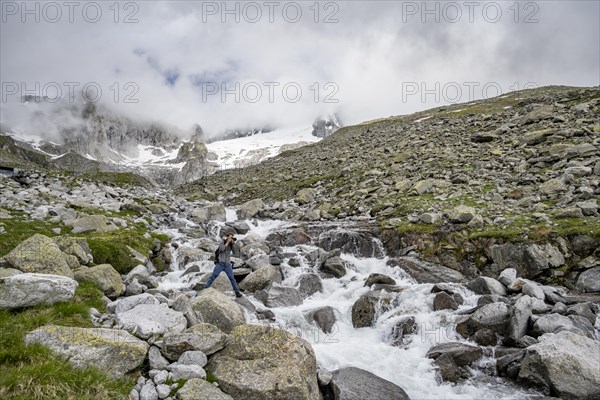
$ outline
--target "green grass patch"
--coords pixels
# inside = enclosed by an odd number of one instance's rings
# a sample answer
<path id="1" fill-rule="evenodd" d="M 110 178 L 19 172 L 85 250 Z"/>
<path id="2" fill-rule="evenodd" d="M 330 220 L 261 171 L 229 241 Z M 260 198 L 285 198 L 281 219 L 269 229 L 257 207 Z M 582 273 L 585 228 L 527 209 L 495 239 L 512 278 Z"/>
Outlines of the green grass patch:
<path id="1" fill-rule="evenodd" d="M 64 232 L 64 225 L 58 223 L 54 223 L 47 220 L 41 221 L 36 220 L 24 219 L 18 216 L 20 214 L 12 214 L 16 217 L 8 219 L 0 219 L 0 223 L 5 227 L 6 233 L 0 235 L 0 257 L 4 256 L 14 249 L 17 245 L 34 234 L 42 234 L 51 237 L 60 235 L 52 231 L 53 228 L 61 228 Z"/>
<path id="2" fill-rule="evenodd" d="M 38 306 L 16 311 L 0 310 L 0 370 L 0 397 L 4 400 L 36 400 L 125 399 L 135 383 L 134 378 L 113 379 L 101 371 L 93 368 L 82 370 L 75 369 L 65 360 L 52 354 L 49 349 L 41 345 L 26 346 L 24 342 L 25 335 L 38 327 L 49 324 L 78 327 L 93 327 L 87 310 L 92 306 L 103 311 L 102 292 L 92 283 L 81 283 L 78 288 L 73 300 L 48 306 Z"/>

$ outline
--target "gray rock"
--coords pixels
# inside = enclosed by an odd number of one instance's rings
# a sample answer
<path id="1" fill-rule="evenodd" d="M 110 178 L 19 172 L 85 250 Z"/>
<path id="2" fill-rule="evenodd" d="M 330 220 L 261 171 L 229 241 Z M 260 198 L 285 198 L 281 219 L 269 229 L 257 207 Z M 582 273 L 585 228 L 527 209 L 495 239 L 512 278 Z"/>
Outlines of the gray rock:
<path id="1" fill-rule="evenodd" d="M 264 305 L 271 308 L 276 307 L 285 307 L 296 306 L 302 304 L 303 299 L 299 291 L 295 288 L 289 287 L 274 283 L 268 290 L 268 295 Z"/>
<path id="2" fill-rule="evenodd" d="M 252 218 L 257 216 L 259 212 L 264 209 L 264 203 L 262 199 L 255 199 L 247 202 L 243 204 L 240 208 L 237 213 L 239 219 L 243 220 Z"/>
<path id="3" fill-rule="evenodd" d="M 353 305 L 351 313 L 353 326 L 357 328 L 372 326 L 377 318 L 378 314 L 389 310 L 390 306 L 391 296 L 378 292 L 367 292 L 360 297 Z"/>
<path id="4" fill-rule="evenodd" d="M 190 327 L 196 325 L 201 322 L 198 318 L 192 307 L 192 303 L 189 297 L 184 294 L 180 294 L 182 295 L 177 296 L 172 306 L 173 310 L 177 311 L 182 312 L 188 323 L 187 326 Z"/>
<path id="5" fill-rule="evenodd" d="M 600 267 L 595 267 L 582 272 L 579 276 L 577 280 L 577 288 L 582 291 L 587 292 L 600 292 Z"/>
<path id="6" fill-rule="evenodd" d="M 201 367 L 197 365 L 184 365 L 177 363 L 172 363 L 168 368 L 171 373 L 172 379 L 176 381 L 181 379 L 186 380 L 197 378 L 206 378 L 206 371 Z"/>
<path id="7" fill-rule="evenodd" d="M 375 284 L 386 284 L 395 285 L 396 281 L 392 278 L 384 274 L 372 273 L 367 278 L 364 286 L 366 287 L 370 287 Z"/>
<path id="8" fill-rule="evenodd" d="M 143 265 L 138 265 L 129 272 L 124 279 L 124 282 L 127 284 L 131 283 L 136 278 L 138 282 L 143 283 L 147 283 L 150 275 L 150 273 L 147 268 Z"/>
<path id="9" fill-rule="evenodd" d="M 169 366 L 170 362 L 162 356 L 158 347 L 154 346 L 149 348 L 148 356 L 149 364 L 151 369 L 156 370 L 164 370 Z"/>
<path id="10" fill-rule="evenodd" d="M 388 265 L 395 267 L 400 267 L 418 283 L 431 283 L 454 282 L 465 282 L 465 277 L 460 272 L 440 265 L 430 263 L 410 257 L 400 257 L 398 258 L 393 258 L 388 261 Z"/>
<path id="11" fill-rule="evenodd" d="M 411 316 L 402 318 L 395 323 L 392 329 L 390 337 L 391 341 L 390 344 L 393 346 L 402 346 L 410 342 L 409 335 L 415 333 L 418 329 L 416 322 L 415 316 Z"/>
<path id="12" fill-rule="evenodd" d="M 8 266 L 24 272 L 60 275 L 73 278 L 73 274 L 67 261 L 67 257 L 53 240 L 41 234 L 35 234 L 19 244 L 8 254 L 4 258 Z"/>
<path id="13" fill-rule="evenodd" d="M 245 319 L 242 307 L 227 296 L 212 288 L 208 288 L 200 292 L 198 296 L 192 300 L 192 308 L 203 321 L 214 325 L 224 332 L 229 334 L 234 327 L 245 323 Z"/>
<path id="14" fill-rule="evenodd" d="M 227 394 L 224 393 L 212 384 L 203 379 L 194 378 L 187 381 L 182 388 L 177 391 L 176 398 L 179 400 L 233 400 L 233 398 Z"/>
<path id="15" fill-rule="evenodd" d="M 461 379 L 469 376 L 467 369 L 465 367 L 482 357 L 483 351 L 478 347 L 460 343 L 449 342 L 434 346 L 426 353 L 427 357 L 434 359 L 434 364 L 437 368 L 439 374 L 443 381 L 457 382 Z"/>
<path id="16" fill-rule="evenodd" d="M 559 396 L 564 399 L 595 399 L 600 397 L 600 376 L 598 372 L 600 356 L 600 349 L 596 341 L 570 332 L 561 332 L 556 334 L 548 334 L 540 337 L 540 343 L 528 347 L 518 377 L 519 381 L 540 387 L 552 395 Z"/>
<path id="17" fill-rule="evenodd" d="M 492 278 L 481 276 L 467 283 L 467 288 L 473 291 L 474 293 L 482 295 L 485 294 L 494 294 L 504 296 L 507 294 L 506 288 L 498 281 Z"/>
<path id="18" fill-rule="evenodd" d="M 125 292 L 125 286 L 122 281 L 119 273 L 109 264 L 102 264 L 92 267 L 83 267 L 74 272 L 74 278 L 79 282 L 91 282 L 97 285 L 100 290 L 109 298 L 116 298 Z"/>
<path id="19" fill-rule="evenodd" d="M 282 283 L 282 276 L 280 268 L 278 266 L 268 265 L 255 270 L 243 279 L 239 285 L 240 288 L 249 292 L 253 292 L 261 290 L 273 283 Z"/>
<path id="20" fill-rule="evenodd" d="M 556 268 L 562 266 L 565 262 L 564 257 L 557 248 L 550 244 L 540 245 L 536 244 L 530 245 L 508 243 L 503 245 L 494 245 L 490 247 L 491 256 L 494 262 L 500 269 L 513 268 L 517 270 L 518 275 L 528 278 L 533 278 L 549 268 Z"/>
<path id="21" fill-rule="evenodd" d="M 164 336 L 163 343 L 162 352 L 164 356 L 171 360 L 178 360 L 182 354 L 188 351 L 200 351 L 206 355 L 210 355 L 224 348 L 228 341 L 228 335 L 219 330 L 216 326 L 206 323 L 201 323 L 188 329 L 182 333 L 176 334 L 168 334 Z"/>
<path id="22" fill-rule="evenodd" d="M 530 281 L 523 286 L 521 291 L 525 295 L 542 300 L 542 301 L 545 300 L 545 295 L 543 291 L 539 285 L 534 282 Z"/>
<path id="23" fill-rule="evenodd" d="M 504 286 L 509 287 L 517 278 L 517 273 L 516 269 L 512 268 L 505 268 L 500 274 L 498 278 L 498 281 L 502 283 Z"/>
<path id="24" fill-rule="evenodd" d="M 325 333 L 331 333 L 333 327 L 336 322 L 336 318 L 335 313 L 333 307 L 329 306 L 325 306 L 311 311 L 307 313 L 307 319 L 310 321 L 314 321 L 321 329 Z"/>
<path id="25" fill-rule="evenodd" d="M 596 322 L 596 316 L 592 308 L 591 303 L 579 303 L 568 307 L 566 314 L 569 315 L 577 315 L 581 316 L 585 318 L 594 326 Z"/>
<path id="26" fill-rule="evenodd" d="M 110 312 L 117 314 L 125 312 L 130 310 L 141 304 L 150 304 L 157 305 L 160 303 L 157 298 L 152 295 L 148 293 L 138 295 L 121 298 L 115 301 L 108 304 L 107 307 Z"/>
<path id="27" fill-rule="evenodd" d="M 339 257 L 332 257 L 325 260 L 320 266 L 319 270 L 327 275 L 332 276 L 336 278 L 340 278 L 346 275 L 346 269 L 344 261 Z"/>
<path id="28" fill-rule="evenodd" d="M 551 311 L 553 313 L 561 314 L 562 315 L 566 315 L 567 313 L 567 307 L 564 303 L 558 302 L 553 307 Z"/>
<path id="29" fill-rule="evenodd" d="M 470 221 L 474 218 L 476 214 L 476 210 L 472 207 L 461 205 L 455 208 L 448 213 L 448 218 L 450 222 L 455 223 L 466 223 Z"/>
<path id="30" fill-rule="evenodd" d="M 78 284 L 75 280 L 65 276 L 45 274 L 22 273 L 0 279 L 0 309 L 15 309 L 34 306 L 40 304 L 51 304 L 72 299 Z"/>
<path id="31" fill-rule="evenodd" d="M 66 221 L 65 224 L 73 227 L 72 232 L 74 234 L 82 233 L 87 232 L 93 232 L 104 233 L 114 231 L 119 229 L 110 219 L 105 216 L 101 215 L 87 215 L 72 221 Z"/>
<path id="32" fill-rule="evenodd" d="M 131 309 L 116 315 L 116 322 L 124 327 L 123 328 L 142 338 L 147 339 L 154 335 L 163 335 L 169 333 L 179 333 L 184 331 L 187 326 L 187 321 L 182 313 L 169 309 L 166 305 L 160 304 L 140 304 Z"/>
<path id="33" fill-rule="evenodd" d="M 453 310 L 458 310 L 458 305 L 454 298 L 445 292 L 440 292 L 436 294 L 436 295 L 433 301 L 433 310 L 436 311 L 448 309 Z"/>
<path id="34" fill-rule="evenodd" d="M 462 320 L 457 324 L 456 331 L 464 337 L 470 337 L 478 330 L 482 328 L 488 328 L 500 335 L 504 335 L 506 330 L 507 323 L 510 316 L 511 307 L 504 303 L 500 302 L 486 305 L 480 308 L 471 315 Z"/>
<path id="35" fill-rule="evenodd" d="M 164 384 L 159 384 L 156 386 L 156 390 L 158 394 L 159 399 L 166 399 L 172 391 L 171 386 Z"/>
<path id="36" fill-rule="evenodd" d="M 235 328 L 232 332 L 230 342 L 226 348 L 211 357 L 207 370 L 214 375 L 222 389 L 236 399 L 268 400 L 273 399 L 296 399 L 317 400 L 321 399 L 317 381 L 316 359 L 311 345 L 302 339 L 290 333 L 267 326 L 255 325 L 242 325 Z"/>
<path id="37" fill-rule="evenodd" d="M 367 371 L 354 367 L 346 367 L 332 372 L 332 379 L 330 384 L 333 390 L 335 399 L 352 400 L 361 400 L 375 398 L 379 400 L 410 400 L 405 391 L 400 387 Z"/>
<path id="38" fill-rule="evenodd" d="M 253 256 L 246 261 L 245 265 L 250 268 L 254 271 L 258 270 L 264 267 L 271 267 L 271 265 L 269 261 L 269 256 L 265 254 L 258 254 L 254 256 Z"/>
<path id="39" fill-rule="evenodd" d="M 531 306 L 532 308 L 532 299 L 527 294 L 517 299 L 512 310 L 511 311 L 507 327 L 504 341 L 505 345 L 512 346 L 516 345 L 521 338 L 526 335 L 532 313 Z"/>
<path id="40" fill-rule="evenodd" d="M 498 340 L 496 333 L 492 330 L 488 328 L 483 328 L 476 331 L 475 334 L 471 338 L 474 342 L 482 346 L 495 346 Z"/>
<path id="41" fill-rule="evenodd" d="M 575 326 L 573 322 L 569 317 L 558 314 L 547 314 L 536 318 L 533 324 L 532 331 L 534 336 L 540 336 L 547 333 L 557 333 L 563 331 L 569 331 L 586 336 L 588 333 Z"/>
<path id="42" fill-rule="evenodd" d="M 181 365 L 197 365 L 203 368 L 207 363 L 207 356 L 201 351 L 196 350 L 194 351 L 187 351 L 183 353 L 177 361 Z"/>
<path id="43" fill-rule="evenodd" d="M 82 328 L 48 325 L 37 329 L 27 334 L 25 340 L 25 344 L 39 343 L 48 347 L 54 353 L 65 357 L 75 368 L 83 368 L 94 367 L 104 371 L 114 377 L 119 377 L 140 367 L 144 361 L 149 347 L 147 343 L 122 330 L 99 328 Z"/>
<path id="44" fill-rule="evenodd" d="M 155 386 L 153 382 L 149 380 L 148 380 L 142 388 L 140 392 L 140 400 L 159 400 L 159 396 Z"/>
<path id="45" fill-rule="evenodd" d="M 211 221 L 219 221 L 224 222 L 226 219 L 226 213 L 225 208 L 222 203 L 214 203 L 207 206 L 193 211 L 190 216 L 193 221 L 201 224 L 205 224 Z"/>
<path id="46" fill-rule="evenodd" d="M 302 274 L 298 279 L 296 286 L 297 289 L 304 298 L 306 298 L 318 292 L 323 292 L 323 287 L 321 279 L 318 275 L 314 274 Z"/>

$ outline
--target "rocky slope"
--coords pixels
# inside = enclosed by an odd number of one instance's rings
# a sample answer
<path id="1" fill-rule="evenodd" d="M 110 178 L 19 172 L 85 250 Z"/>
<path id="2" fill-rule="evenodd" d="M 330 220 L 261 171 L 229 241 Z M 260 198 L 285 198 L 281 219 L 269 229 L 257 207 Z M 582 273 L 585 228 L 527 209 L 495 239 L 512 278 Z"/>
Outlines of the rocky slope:
<path id="1" fill-rule="evenodd" d="M 258 218 L 275 210 L 257 198 L 230 210 L 217 201 L 187 200 L 162 189 L 149 191 L 139 186 L 109 184 L 65 176 L 30 173 L 1 181 L 0 307 L 20 319 L 34 306 L 39 314 L 45 308 L 74 301 L 79 286 L 93 285 L 104 294 L 103 302 L 88 311 L 91 326 L 45 323 L 27 331 L 16 341 L 44 346 L 79 370 L 92 366 L 99 367 L 113 379 L 130 379 L 129 399 L 347 399 L 371 397 L 391 400 L 458 395 L 501 397 L 510 394 L 523 399 L 543 393 L 567 399 L 591 399 L 599 396 L 598 357 L 598 267 L 589 269 L 589 294 L 538 283 L 528 275 L 537 268 L 561 262 L 562 250 L 525 246 L 526 268 L 503 266 L 500 274 L 492 277 L 473 276 L 427 261 L 416 247 L 386 259 L 372 223 L 311 221 L 288 224 Z M 213 251 L 220 237 L 231 230 L 240 237 L 234 274 L 246 296 L 234 299 L 227 279 L 221 275 L 210 289 L 197 291 L 211 272 Z M 329 346 L 349 346 L 355 363 L 363 356 L 351 341 L 356 339 L 367 352 L 380 351 L 403 366 L 393 371 L 380 370 L 387 378 L 333 359 L 338 368 L 325 369 L 334 353 L 324 353 L 323 336 L 336 339 Z M 2 359 L 8 374 L 28 374 L 10 356 Z M 22 386 L 11 383 L 0 390 L 8 398 Z M 446 333 L 430 331 L 427 324 L 442 324 Z M 35 393 L 45 393 L 46 385 L 41 381 Z M 477 386 L 482 374 L 494 377 Z M 598 242 L 588 243 L 591 251 L 598 251 Z M 411 365 L 416 357 L 421 368 Z M 424 340 L 434 332 L 434 341 Z"/>
<path id="2" fill-rule="evenodd" d="M 561 248 L 567 260 L 538 272 L 549 280 L 574 285 L 580 271 L 598 264 L 597 257 L 577 244 L 600 239 L 600 224 L 597 199 L 600 192 L 600 89 L 594 88 L 549 87 L 512 93 L 496 98 L 438 108 L 406 116 L 389 118 L 343 128 L 317 144 L 290 151 L 258 165 L 239 170 L 225 171 L 181 187 L 179 194 L 219 199 L 233 205 L 259 197 L 270 206 L 264 217 L 312 221 L 327 220 L 354 220 L 377 221 L 389 252 L 399 253 L 413 247 L 426 254 L 433 260 L 463 272 L 480 270 L 495 275 L 506 263 L 490 252 L 491 245 L 522 241 Z M 518 251 L 510 259 L 523 258 Z"/>

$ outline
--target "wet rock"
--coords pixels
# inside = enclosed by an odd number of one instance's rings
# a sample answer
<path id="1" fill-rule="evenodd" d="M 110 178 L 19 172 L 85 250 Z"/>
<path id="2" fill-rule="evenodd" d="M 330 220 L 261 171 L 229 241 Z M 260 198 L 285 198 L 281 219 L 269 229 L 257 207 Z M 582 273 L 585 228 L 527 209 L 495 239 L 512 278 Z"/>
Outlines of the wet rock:
<path id="1" fill-rule="evenodd" d="M 418 327 L 414 316 L 410 316 L 401 319 L 396 322 L 392 328 L 390 337 L 392 346 L 402 346 L 409 343 L 409 336 L 417 331 Z"/>
<path id="2" fill-rule="evenodd" d="M 467 378 L 470 375 L 465 367 L 482 357 L 483 351 L 478 347 L 460 343 L 449 342 L 434 346 L 426 353 L 427 357 L 435 360 L 434 365 L 438 368 L 438 372 L 443 381 L 456 382 L 463 378 Z"/>
<path id="3" fill-rule="evenodd" d="M 518 377 L 519 381 L 539 387 L 548 393 L 566 399 L 595 399 L 600 397 L 600 377 L 598 373 L 598 343 L 591 339 L 569 332 L 560 332 L 556 334 L 543 335 L 540 339 L 540 343 L 531 346 L 527 349 Z"/>
<path id="4" fill-rule="evenodd" d="M 410 400 L 405 391 L 400 387 L 369 372 L 355 367 L 346 367 L 332 372 L 332 379 L 330 384 L 333 390 L 335 399 L 354 400 L 362 400 L 372 398 L 376 398 L 379 400 Z"/>
<path id="5" fill-rule="evenodd" d="M 362 295 L 354 304 L 352 308 L 352 322 L 354 327 L 356 328 L 372 326 L 379 312 L 383 312 L 389 308 L 390 298 L 387 296 L 380 293 L 372 292 L 368 292 Z"/>
<path id="6" fill-rule="evenodd" d="M 454 282 L 465 282 L 465 277 L 460 272 L 443 266 L 430 263 L 409 257 L 400 257 L 398 258 L 393 258 L 388 261 L 388 265 L 394 267 L 398 266 L 419 283 L 431 283 Z"/>
<path id="7" fill-rule="evenodd" d="M 494 294 L 486 294 L 481 296 L 478 300 L 477 305 L 479 307 L 489 304 L 501 302 L 506 304 L 510 304 L 510 300 L 508 298 Z"/>
<path id="8" fill-rule="evenodd" d="M 458 310 L 458 305 L 454 298 L 445 292 L 439 292 L 435 297 L 433 301 L 433 310 L 436 311 L 448 309 L 453 310 Z"/>
<path id="9" fill-rule="evenodd" d="M 315 322 L 321 329 L 325 333 L 331 333 L 333 327 L 336 322 L 336 318 L 335 313 L 333 307 L 329 306 L 325 306 L 311 311 L 307 314 L 307 319 Z"/>
<path id="10" fill-rule="evenodd" d="M 332 257 L 325 260 L 320 266 L 319 270 L 325 274 L 336 278 L 340 278 L 346 275 L 346 269 L 344 261 L 340 257 Z"/>
<path id="11" fill-rule="evenodd" d="M 374 240 L 370 233 L 336 229 L 323 232 L 318 239 L 318 246 L 327 251 L 331 251 L 334 249 L 338 249 L 345 253 L 349 253 L 359 257 L 381 257 L 384 255 L 378 244 Z"/>
<path id="12" fill-rule="evenodd" d="M 306 298 L 314 294 L 319 292 L 323 292 L 323 287 L 321 279 L 318 275 L 314 274 L 302 274 L 298 279 L 296 286 L 297 289 L 304 298 Z"/>
<path id="13" fill-rule="evenodd" d="M 232 332 L 229 344 L 225 349 L 212 356 L 207 369 L 218 380 L 220 388 L 234 398 L 259 400 L 282 399 L 295 399 L 320 400 L 321 396 L 317 382 L 316 358 L 311 346 L 308 342 L 290 333 L 267 326 L 255 325 L 243 325 L 235 328 Z"/>
<path id="14" fill-rule="evenodd" d="M 395 285 L 396 283 L 394 279 L 386 275 L 377 273 L 372 273 L 367 278 L 364 286 L 366 287 L 370 287 L 375 284 L 386 284 Z"/>
<path id="15" fill-rule="evenodd" d="M 497 358 L 496 363 L 496 369 L 499 376 L 506 377 L 513 379 L 517 379 L 521 366 L 522 359 L 525 355 L 525 350 L 519 349 L 512 349 L 512 351 Z"/>

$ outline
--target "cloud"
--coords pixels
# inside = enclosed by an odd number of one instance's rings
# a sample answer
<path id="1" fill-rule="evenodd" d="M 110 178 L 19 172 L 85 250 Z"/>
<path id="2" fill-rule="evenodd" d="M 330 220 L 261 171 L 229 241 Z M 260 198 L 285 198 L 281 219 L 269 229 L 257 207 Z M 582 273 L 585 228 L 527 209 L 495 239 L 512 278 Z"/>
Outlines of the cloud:
<path id="1" fill-rule="evenodd" d="M 76 94 L 88 83 L 102 91 L 101 103 L 134 119 L 162 122 L 186 131 L 197 122 L 210 134 L 234 127 L 279 126 L 308 126 L 317 115 L 338 111 L 346 123 L 418 111 L 452 101 L 465 101 L 519 88 L 530 82 L 535 85 L 562 84 L 585 86 L 599 85 L 599 3 L 583 1 L 557 2 L 481 2 L 471 10 L 464 2 L 365 2 L 319 2 L 318 16 L 313 2 L 281 2 L 271 10 L 261 2 L 227 2 L 227 10 L 237 10 L 228 14 L 220 2 L 120 2 L 117 16 L 111 2 L 98 2 L 103 14 L 97 23 L 86 22 L 94 17 L 92 5 L 83 13 L 86 2 L 74 11 L 72 23 L 65 8 L 61 19 L 54 23 L 46 21 L 54 16 L 39 3 L 40 23 L 36 23 L 32 15 L 25 15 L 26 23 L 21 22 L 22 10 L 7 9 L 5 0 L 2 4 L 1 51 L 0 72 L 5 97 L 9 83 L 19 83 L 19 93 L 7 99 L 18 99 L 23 82 L 29 90 L 56 82 L 67 93 L 65 83 L 77 82 Z M 8 107 L 10 101 L 2 102 L 2 120 L 24 118 Z M 299 6 L 302 14 L 297 22 L 291 23 Z M 256 18 L 258 9 L 262 14 L 256 23 L 246 22 Z M 124 23 L 126 16 L 139 22 Z M 498 19 L 494 13 L 498 8 L 502 13 Z M 458 87 L 461 97 L 455 96 Z"/>

